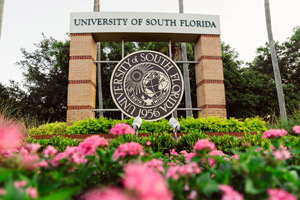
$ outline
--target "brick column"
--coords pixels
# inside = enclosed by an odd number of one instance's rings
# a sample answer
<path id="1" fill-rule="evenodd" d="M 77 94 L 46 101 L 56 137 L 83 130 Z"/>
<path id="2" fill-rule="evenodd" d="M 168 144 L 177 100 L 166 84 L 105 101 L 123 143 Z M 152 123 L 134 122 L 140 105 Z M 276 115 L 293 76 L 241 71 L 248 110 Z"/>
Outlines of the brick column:
<path id="1" fill-rule="evenodd" d="M 199 39 L 195 44 L 195 50 L 194 48 L 195 56 L 195 60 L 201 63 L 197 64 L 195 69 L 197 89 L 197 103 L 198 107 L 203 109 L 199 113 L 199 115 L 204 116 L 217 116 L 227 118 L 226 109 L 225 91 L 224 82 L 223 67 L 222 58 L 221 41 L 219 35 L 201 35 Z"/>
<path id="2" fill-rule="evenodd" d="M 91 110 L 95 108 L 96 100 L 96 66 L 94 62 L 97 57 L 97 46 L 91 34 L 84 33 L 82 34 L 71 34 L 70 47 L 69 79 L 68 92 L 68 99 L 67 103 L 68 107 L 67 114 L 67 122 L 80 120 L 88 117 L 91 118 L 95 118 L 95 113 Z"/>

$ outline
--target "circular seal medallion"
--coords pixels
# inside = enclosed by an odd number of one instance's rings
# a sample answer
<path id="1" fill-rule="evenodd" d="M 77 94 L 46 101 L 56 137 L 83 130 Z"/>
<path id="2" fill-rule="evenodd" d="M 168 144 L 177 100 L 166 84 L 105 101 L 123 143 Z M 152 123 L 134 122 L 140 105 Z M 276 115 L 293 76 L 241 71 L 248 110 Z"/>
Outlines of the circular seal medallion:
<path id="1" fill-rule="evenodd" d="M 127 56 L 118 63 L 113 72 L 111 78 L 111 85 L 110 83 L 111 94 L 116 105 L 123 113 L 130 117 L 135 117 L 139 116 L 148 121 L 155 121 L 165 117 L 173 112 L 179 104 L 183 95 L 183 80 L 181 72 L 175 63 L 168 57 L 163 54 L 153 51 L 138 51 Z"/>

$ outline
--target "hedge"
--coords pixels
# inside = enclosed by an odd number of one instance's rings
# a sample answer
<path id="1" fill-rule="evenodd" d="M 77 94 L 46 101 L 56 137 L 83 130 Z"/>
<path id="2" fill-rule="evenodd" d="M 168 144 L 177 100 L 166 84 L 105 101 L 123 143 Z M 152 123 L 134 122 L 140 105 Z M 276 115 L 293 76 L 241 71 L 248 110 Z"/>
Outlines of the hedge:
<path id="1" fill-rule="evenodd" d="M 267 130 L 266 123 L 265 121 L 258 117 L 254 118 L 249 118 L 243 121 L 234 118 L 226 119 L 217 117 L 199 118 L 195 118 L 190 117 L 186 118 L 180 118 L 179 121 L 181 125 L 181 129 L 180 132 L 185 133 L 191 133 L 199 131 L 207 133 L 219 132 L 226 133 L 235 133 L 239 132 L 246 133 L 261 133 Z M 104 118 L 99 118 L 97 119 L 90 119 L 82 120 L 75 122 L 70 126 L 67 127 L 66 123 L 60 123 L 58 122 L 50 124 L 45 124 L 37 128 L 30 129 L 29 135 L 59 135 L 66 134 L 70 135 L 83 134 L 108 134 L 110 130 L 115 124 L 120 123 L 127 123 L 131 125 L 134 119 L 117 120 Z M 168 133 L 172 132 L 172 128 L 171 128 L 167 119 L 163 119 L 156 122 L 148 122 L 144 121 L 138 133 Z"/>
<path id="2" fill-rule="evenodd" d="M 41 150 L 43 150 L 49 145 L 54 146 L 59 152 L 63 152 L 67 147 L 68 146 L 77 146 L 82 140 L 67 138 L 66 138 L 59 136 L 54 136 L 53 138 L 49 139 L 35 139 L 31 137 L 28 137 L 27 139 L 27 143 L 34 143 L 41 144 L 42 146 Z"/>
<path id="3" fill-rule="evenodd" d="M 215 136 L 211 137 L 203 133 L 199 132 L 195 132 L 190 134 L 184 135 L 176 141 L 171 134 L 155 134 L 148 137 L 137 137 L 134 135 L 124 135 L 120 137 L 114 139 L 110 142 L 110 146 L 116 148 L 121 144 L 129 142 L 136 142 L 141 144 L 145 147 L 147 146 L 146 142 L 151 142 L 151 147 L 154 152 L 159 152 L 168 153 L 170 149 L 174 149 L 178 152 L 185 150 L 188 152 L 192 152 L 195 144 L 198 140 L 203 139 L 208 139 L 216 145 L 217 149 L 221 150 L 225 153 L 231 155 L 233 150 L 243 152 L 249 146 L 258 146 L 265 147 L 271 144 L 269 139 L 261 138 L 262 134 L 253 135 L 246 133 L 244 137 L 238 138 L 231 136 L 227 135 L 221 136 Z M 48 145 L 51 145 L 61 152 L 64 151 L 67 146 L 77 146 L 82 140 L 67 138 L 60 136 L 55 136 L 51 139 L 35 139 L 30 136 L 27 140 L 28 143 L 39 143 L 44 147 Z M 290 135 L 285 137 L 284 143 L 290 143 L 299 144 L 299 137 Z"/>

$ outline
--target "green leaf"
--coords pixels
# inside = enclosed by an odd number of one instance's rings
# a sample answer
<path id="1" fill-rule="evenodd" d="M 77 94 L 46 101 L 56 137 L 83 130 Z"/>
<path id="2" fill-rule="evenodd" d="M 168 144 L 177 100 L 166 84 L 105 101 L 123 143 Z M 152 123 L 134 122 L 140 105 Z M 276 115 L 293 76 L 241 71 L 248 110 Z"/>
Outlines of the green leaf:
<path id="1" fill-rule="evenodd" d="M 56 191 L 54 191 L 53 194 L 47 195 L 49 196 L 41 197 L 39 198 L 42 200 L 60 200 L 58 199 L 67 200 L 72 199 L 72 196 L 78 192 L 79 188 L 66 188 Z"/>
<path id="2" fill-rule="evenodd" d="M 256 189 L 252 180 L 253 179 L 247 178 L 246 180 L 245 189 L 246 193 L 253 194 L 259 194 L 263 192 L 263 190 L 260 190 Z"/>

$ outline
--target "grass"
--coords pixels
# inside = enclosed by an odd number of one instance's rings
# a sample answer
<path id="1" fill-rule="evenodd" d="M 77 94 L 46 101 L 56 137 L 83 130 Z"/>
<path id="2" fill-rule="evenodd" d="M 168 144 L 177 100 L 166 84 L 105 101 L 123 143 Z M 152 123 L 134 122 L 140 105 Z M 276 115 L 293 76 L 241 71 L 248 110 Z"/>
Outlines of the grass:
<path id="1" fill-rule="evenodd" d="M 7 121 L 17 121 L 20 123 L 28 130 L 33 127 L 36 127 L 42 124 L 38 119 L 36 115 L 29 113 L 25 112 L 23 107 L 17 104 L 16 102 L 12 101 L 7 101 L 0 99 L 0 118 L 4 119 Z"/>
<path id="2" fill-rule="evenodd" d="M 268 128 L 273 129 L 284 129 L 291 133 L 293 132 L 292 128 L 297 125 L 300 125 L 300 109 L 296 109 L 291 115 L 289 115 L 287 120 L 282 120 L 279 118 L 272 123 L 268 125 Z"/>

